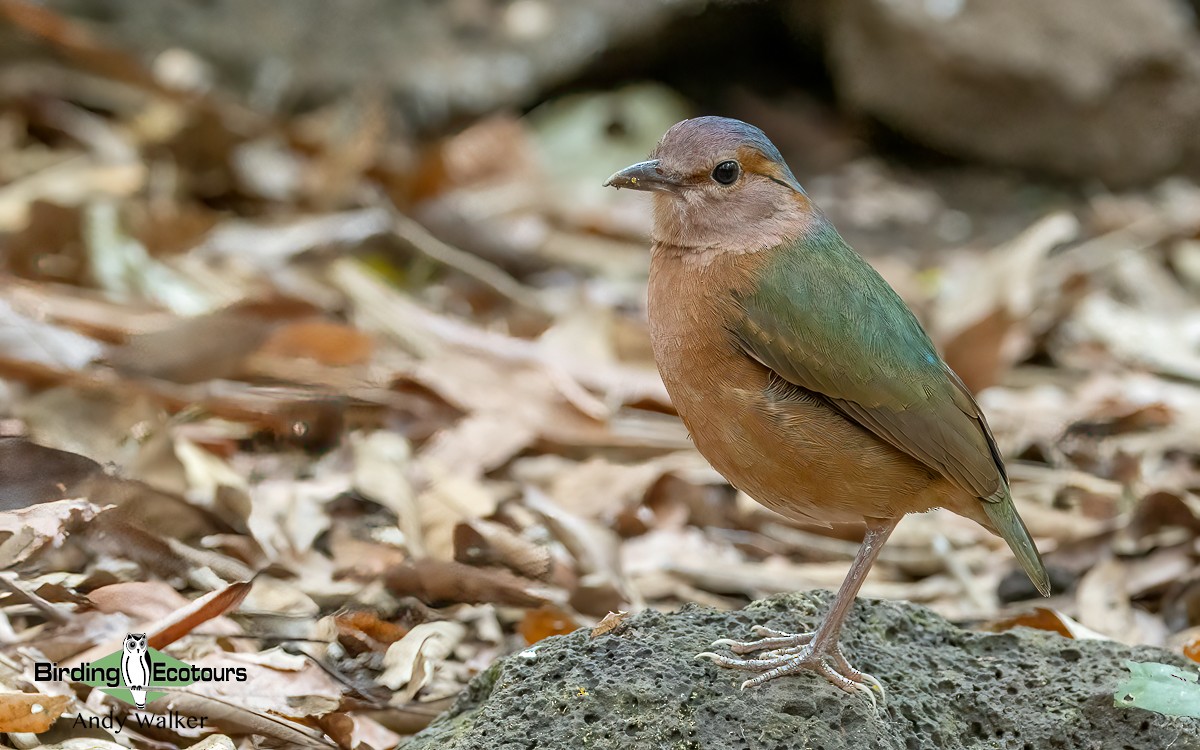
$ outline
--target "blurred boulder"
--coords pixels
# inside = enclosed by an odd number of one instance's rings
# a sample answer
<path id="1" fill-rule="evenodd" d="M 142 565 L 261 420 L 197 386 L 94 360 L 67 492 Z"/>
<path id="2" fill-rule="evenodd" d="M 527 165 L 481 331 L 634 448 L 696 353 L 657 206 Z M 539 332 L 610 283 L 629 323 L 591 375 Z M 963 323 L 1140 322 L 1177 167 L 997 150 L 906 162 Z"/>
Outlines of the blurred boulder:
<path id="1" fill-rule="evenodd" d="M 631 39 L 650 34 L 677 17 L 698 12 L 705 4 L 699 0 L 443 0 L 439 2 L 380 0 L 205 0 L 160 0 L 150 3 L 133 0 L 46 0 L 47 8 L 90 23 L 108 41 L 151 57 L 174 47 L 191 51 L 216 67 L 223 84 L 255 92 L 264 105 L 281 96 L 302 101 L 320 100 L 366 85 L 391 90 L 411 121 L 420 126 L 436 126 L 454 117 L 475 115 L 501 107 L 530 105 L 543 90 L 569 80 L 601 53 Z"/>
<path id="2" fill-rule="evenodd" d="M 1077 178 L 1097 178 L 1112 185 L 1142 182 L 1178 169 L 1181 163 L 1200 152 L 1200 42 L 1193 9 L 1181 0 L 890 0 L 846 0 L 828 5 L 826 42 L 837 93 L 847 106 L 868 114 L 911 139 L 947 153 Z"/>

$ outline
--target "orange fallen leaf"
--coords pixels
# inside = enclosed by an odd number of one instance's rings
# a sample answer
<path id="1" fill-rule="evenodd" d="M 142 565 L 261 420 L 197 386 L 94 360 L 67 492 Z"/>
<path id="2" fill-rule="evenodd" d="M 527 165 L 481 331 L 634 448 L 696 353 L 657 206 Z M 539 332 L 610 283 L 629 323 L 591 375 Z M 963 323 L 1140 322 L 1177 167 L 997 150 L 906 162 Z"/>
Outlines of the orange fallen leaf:
<path id="1" fill-rule="evenodd" d="M 1076 639 L 1107 639 L 1107 637 L 1088 628 L 1066 615 L 1053 609 L 1038 607 L 1011 617 L 991 621 L 981 625 L 980 629 L 988 632 L 999 633 L 1018 627 L 1027 627 L 1035 629 L 1056 632 L 1064 637 Z"/>
<path id="2" fill-rule="evenodd" d="M 0 696 L 0 732 L 10 732 L 39 733 L 46 732 L 60 715 L 69 708 L 73 700 L 67 696 L 51 696 L 33 693 L 2 692 Z"/>
<path id="3" fill-rule="evenodd" d="M 1195 662 L 1200 662 L 1200 634 L 1183 645 L 1183 652 L 1186 657 Z"/>
<path id="4" fill-rule="evenodd" d="M 356 643 L 368 645 L 370 650 L 383 650 L 406 635 L 409 628 L 382 619 L 375 613 L 363 610 L 339 613 L 334 617 L 340 639 L 344 642 L 348 639 Z"/>
<path id="5" fill-rule="evenodd" d="M 325 365 L 337 367 L 363 364 L 369 360 L 374 350 L 374 341 L 370 336 L 354 328 L 326 321 L 310 320 L 287 324 L 274 331 L 261 349 L 262 353 L 287 358 L 315 360 Z"/>
<path id="6" fill-rule="evenodd" d="M 568 634 L 577 628 L 576 621 L 567 613 L 549 604 L 538 609 L 527 611 L 517 629 L 527 644 L 531 645 L 551 636 Z"/>

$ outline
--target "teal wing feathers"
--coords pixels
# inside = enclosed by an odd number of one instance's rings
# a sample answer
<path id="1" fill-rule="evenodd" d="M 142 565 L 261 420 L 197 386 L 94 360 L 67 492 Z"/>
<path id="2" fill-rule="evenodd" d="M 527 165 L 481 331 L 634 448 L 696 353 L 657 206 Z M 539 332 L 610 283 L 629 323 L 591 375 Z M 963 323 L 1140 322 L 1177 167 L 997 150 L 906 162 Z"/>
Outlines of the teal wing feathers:
<path id="1" fill-rule="evenodd" d="M 894 447 L 930 467 L 981 499 L 997 501 L 1008 496 L 1007 479 L 996 443 L 977 404 L 956 374 L 943 362 L 931 341 L 906 305 L 872 267 L 853 251 L 833 228 L 827 225 L 776 253 L 753 292 L 739 297 L 741 317 L 731 322 L 731 331 L 746 352 L 786 381 L 821 396 L 846 416 Z"/>

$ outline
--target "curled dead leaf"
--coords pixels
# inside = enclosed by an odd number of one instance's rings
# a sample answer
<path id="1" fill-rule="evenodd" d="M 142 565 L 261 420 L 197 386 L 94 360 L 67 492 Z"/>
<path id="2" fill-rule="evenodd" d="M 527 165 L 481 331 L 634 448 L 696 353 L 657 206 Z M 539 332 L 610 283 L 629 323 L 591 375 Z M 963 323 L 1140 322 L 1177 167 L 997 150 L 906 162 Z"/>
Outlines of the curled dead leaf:
<path id="1" fill-rule="evenodd" d="M 505 525 L 491 521 L 476 518 L 466 520 L 455 527 L 454 534 L 455 559 L 459 562 L 474 565 L 502 565 L 525 577 L 541 580 L 547 580 L 553 570 L 553 557 L 545 546 L 526 539 Z"/>
<path id="2" fill-rule="evenodd" d="M 90 521 L 105 510 L 85 500 L 74 499 L 49 502 L 18 510 L 0 512 L 0 569 L 8 569 L 46 548 L 62 545 L 73 530 Z"/>
<path id="3" fill-rule="evenodd" d="M 411 700 L 421 688 L 427 684 L 437 664 L 446 658 L 466 635 L 466 627 L 452 620 L 418 624 L 403 638 L 390 646 L 384 657 L 385 671 L 379 678 L 379 682 L 398 692 L 394 699 L 396 703 L 403 704 Z"/>
<path id="4" fill-rule="evenodd" d="M 624 629 L 629 613 L 625 611 L 618 611 L 616 612 L 610 612 L 602 618 L 600 622 L 592 628 L 590 635 L 593 639 L 606 634 L 610 634 L 618 635 Z"/>

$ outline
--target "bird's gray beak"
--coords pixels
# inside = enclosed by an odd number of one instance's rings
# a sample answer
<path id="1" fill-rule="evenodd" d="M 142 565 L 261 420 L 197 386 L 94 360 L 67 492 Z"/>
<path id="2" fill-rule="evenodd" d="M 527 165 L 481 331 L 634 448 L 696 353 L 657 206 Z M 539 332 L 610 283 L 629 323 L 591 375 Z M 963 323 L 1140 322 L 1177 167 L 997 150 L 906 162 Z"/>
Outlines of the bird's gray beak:
<path id="1" fill-rule="evenodd" d="M 679 183 L 663 171 L 659 160 L 649 160 L 634 164 L 611 175 L 603 185 L 618 188 L 627 188 L 648 191 L 670 191 L 679 187 Z"/>

